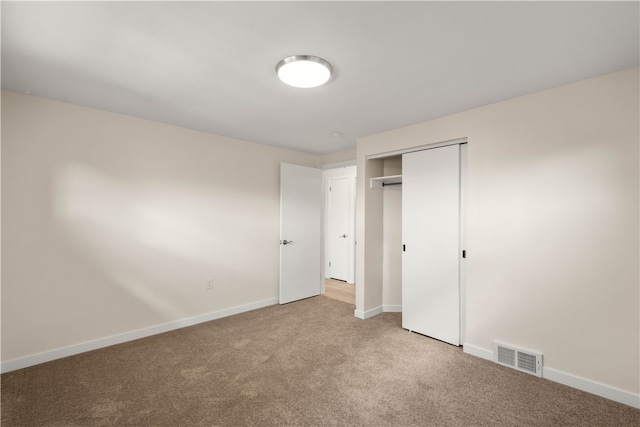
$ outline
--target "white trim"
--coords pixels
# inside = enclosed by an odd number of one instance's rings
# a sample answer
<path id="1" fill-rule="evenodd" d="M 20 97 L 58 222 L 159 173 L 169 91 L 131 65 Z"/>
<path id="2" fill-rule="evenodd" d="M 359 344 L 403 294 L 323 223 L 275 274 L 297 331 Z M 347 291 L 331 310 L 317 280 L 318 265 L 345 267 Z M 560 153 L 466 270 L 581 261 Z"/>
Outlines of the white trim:
<path id="1" fill-rule="evenodd" d="M 353 315 L 357 318 L 365 320 L 374 316 L 380 314 L 384 311 L 382 306 L 380 306 L 373 309 L 364 312 L 359 310 L 355 310 Z"/>
<path id="2" fill-rule="evenodd" d="M 543 367 L 543 378 L 602 397 L 640 409 L 640 395 L 635 394 L 600 383 L 563 372 L 551 368 Z"/>
<path id="3" fill-rule="evenodd" d="M 493 352 L 479 347 L 477 347 L 467 343 L 463 343 L 463 352 L 480 358 L 488 360 L 493 361 Z"/>
<path id="4" fill-rule="evenodd" d="M 608 399 L 640 409 L 640 395 L 635 394 L 610 386 L 560 371 L 547 367 L 543 367 L 542 378 L 574 388 Z M 493 351 L 488 350 L 465 343 L 463 346 L 463 352 L 487 360 L 493 361 Z"/>
<path id="5" fill-rule="evenodd" d="M 402 305 L 383 305 L 383 312 L 402 312 Z"/>
<path id="6" fill-rule="evenodd" d="M 213 312 L 199 315 L 167 323 L 136 330 L 56 349 L 11 360 L 1 363 L 0 372 L 4 373 L 78 354 L 114 345 L 194 325 L 273 305 L 278 304 L 278 298 L 276 297 Z"/>
<path id="7" fill-rule="evenodd" d="M 366 160 L 371 160 L 383 158 L 392 156 L 401 155 L 407 153 L 442 147 L 452 145 L 467 144 L 467 138 L 460 138 L 457 139 L 435 143 L 412 147 L 403 149 L 380 153 L 372 154 L 366 156 Z"/>

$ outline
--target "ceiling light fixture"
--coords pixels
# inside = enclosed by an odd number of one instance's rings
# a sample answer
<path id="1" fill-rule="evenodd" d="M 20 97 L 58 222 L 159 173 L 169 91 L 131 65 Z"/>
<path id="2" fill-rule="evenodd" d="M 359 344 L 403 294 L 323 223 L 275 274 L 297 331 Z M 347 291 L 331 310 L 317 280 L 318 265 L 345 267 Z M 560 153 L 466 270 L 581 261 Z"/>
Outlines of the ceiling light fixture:
<path id="1" fill-rule="evenodd" d="M 331 78 L 332 68 L 330 64 L 325 60 L 316 56 L 304 55 L 295 55 L 282 59 L 276 66 L 276 72 L 281 81 L 288 85 L 299 88 L 311 88 L 323 85 Z"/>

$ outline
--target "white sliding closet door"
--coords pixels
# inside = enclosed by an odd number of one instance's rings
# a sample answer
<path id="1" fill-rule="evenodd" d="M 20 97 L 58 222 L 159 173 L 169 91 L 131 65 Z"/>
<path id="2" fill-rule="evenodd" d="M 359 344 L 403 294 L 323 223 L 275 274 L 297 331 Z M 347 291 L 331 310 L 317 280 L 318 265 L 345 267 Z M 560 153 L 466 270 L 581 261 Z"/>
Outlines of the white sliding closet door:
<path id="1" fill-rule="evenodd" d="M 460 149 L 458 144 L 403 154 L 402 213 L 403 254 L 402 279 L 402 327 L 458 346 L 460 335 Z"/>

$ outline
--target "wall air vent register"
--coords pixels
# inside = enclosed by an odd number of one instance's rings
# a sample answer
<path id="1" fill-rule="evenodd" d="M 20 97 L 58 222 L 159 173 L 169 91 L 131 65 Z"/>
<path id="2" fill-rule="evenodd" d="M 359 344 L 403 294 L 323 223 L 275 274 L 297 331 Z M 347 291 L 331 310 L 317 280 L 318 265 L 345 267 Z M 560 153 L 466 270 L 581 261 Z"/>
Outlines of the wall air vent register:
<path id="1" fill-rule="evenodd" d="M 542 365 L 543 359 L 541 353 L 534 352 L 527 350 L 519 349 L 515 347 L 500 343 L 494 342 L 494 361 L 502 365 L 506 366 L 541 377 L 542 377 Z"/>

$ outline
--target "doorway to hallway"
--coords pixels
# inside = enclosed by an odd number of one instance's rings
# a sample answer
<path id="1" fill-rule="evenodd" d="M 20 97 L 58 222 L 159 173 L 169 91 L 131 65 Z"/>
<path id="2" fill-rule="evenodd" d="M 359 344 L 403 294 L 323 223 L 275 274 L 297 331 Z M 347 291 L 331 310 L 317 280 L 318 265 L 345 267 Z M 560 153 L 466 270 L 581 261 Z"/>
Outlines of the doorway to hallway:
<path id="1" fill-rule="evenodd" d="M 325 281 L 325 296 L 351 304 L 355 306 L 355 286 L 354 284 L 338 280 L 327 278 Z"/>
<path id="2" fill-rule="evenodd" d="M 355 215 L 356 183 L 356 165 L 323 170 L 324 202 L 324 277 L 343 281 L 349 283 L 355 283 Z"/>

